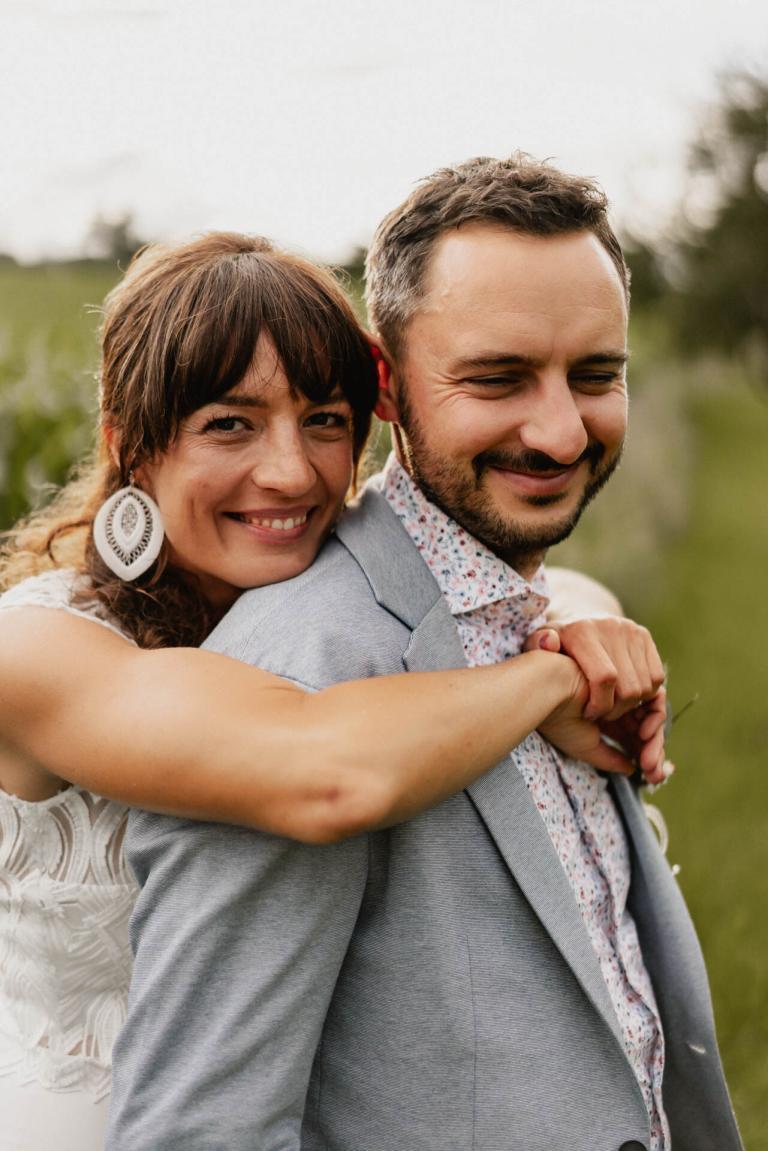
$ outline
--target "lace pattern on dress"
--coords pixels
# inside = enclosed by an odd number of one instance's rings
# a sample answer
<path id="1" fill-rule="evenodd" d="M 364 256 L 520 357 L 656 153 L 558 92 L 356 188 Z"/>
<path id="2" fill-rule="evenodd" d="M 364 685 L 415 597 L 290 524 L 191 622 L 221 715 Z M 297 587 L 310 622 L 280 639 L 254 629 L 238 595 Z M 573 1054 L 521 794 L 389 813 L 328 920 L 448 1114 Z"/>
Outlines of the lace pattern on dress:
<path id="1" fill-rule="evenodd" d="M 104 605 L 94 596 L 82 598 L 84 592 L 87 597 L 89 587 L 88 578 L 70 569 L 52 569 L 30 578 L 14 586 L 0 596 L 0 611 L 21 607 L 44 607 L 62 610 L 100 624 L 129 642 L 134 642 L 124 633 L 110 616 Z M 73 604 L 74 596 L 81 597 Z"/>
<path id="2" fill-rule="evenodd" d="M 109 1092 L 112 1045 L 125 1016 L 131 962 L 127 925 L 138 888 L 123 855 L 127 807 L 72 786 L 45 801 L 31 803 L 0 791 L 0 1074 L 11 1074 L 18 1082 L 38 1082 L 52 1090 L 89 1092 L 98 1100 Z M 24 582 L 0 598 L 0 609 L 25 606 L 59 607 L 121 632 L 103 615 L 100 603 L 92 611 L 69 606 L 73 587 L 72 573 L 51 572 Z"/>

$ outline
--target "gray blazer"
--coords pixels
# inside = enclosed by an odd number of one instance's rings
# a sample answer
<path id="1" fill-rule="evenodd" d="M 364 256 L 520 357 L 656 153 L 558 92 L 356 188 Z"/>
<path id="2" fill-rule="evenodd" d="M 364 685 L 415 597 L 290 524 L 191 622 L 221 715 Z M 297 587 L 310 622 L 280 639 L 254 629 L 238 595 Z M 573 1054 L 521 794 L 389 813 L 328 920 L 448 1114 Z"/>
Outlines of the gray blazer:
<path id="1" fill-rule="evenodd" d="M 648 1122 L 642 1096 L 624 1052 L 611 1002 L 567 879 L 524 781 L 506 760 L 470 788 L 402 826 L 328 847 L 307 846 L 264 834 L 136 812 L 131 816 L 127 851 L 142 887 L 132 925 L 136 962 L 127 1023 L 118 1041 L 108 1151 L 438 1151 L 615 1151 L 648 1147 Z M 402 671 L 458 667 L 465 662 L 457 630 L 432 576 L 381 495 L 369 488 L 312 568 L 294 580 L 244 594 L 206 644 L 315 690 L 344 679 Z M 667 1048 L 664 1094 L 676 1151 L 735 1151 L 741 1147 L 718 1055 L 705 968 L 682 897 L 629 781 L 616 777 L 611 782 L 632 850 L 631 906 L 664 1021 Z"/>

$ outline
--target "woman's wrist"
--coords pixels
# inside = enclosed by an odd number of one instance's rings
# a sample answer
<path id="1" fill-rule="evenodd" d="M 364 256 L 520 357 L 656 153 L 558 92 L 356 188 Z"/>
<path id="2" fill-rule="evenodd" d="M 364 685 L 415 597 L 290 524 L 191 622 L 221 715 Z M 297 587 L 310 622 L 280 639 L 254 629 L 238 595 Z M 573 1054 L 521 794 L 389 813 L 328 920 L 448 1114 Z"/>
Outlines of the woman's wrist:
<path id="1" fill-rule="evenodd" d="M 534 676 L 535 681 L 531 686 L 541 697 L 543 707 L 547 708 L 546 715 L 581 698 L 586 702 L 588 691 L 586 681 L 577 663 L 570 656 L 541 649 L 524 653 L 507 662 L 520 665 L 525 661 Z"/>

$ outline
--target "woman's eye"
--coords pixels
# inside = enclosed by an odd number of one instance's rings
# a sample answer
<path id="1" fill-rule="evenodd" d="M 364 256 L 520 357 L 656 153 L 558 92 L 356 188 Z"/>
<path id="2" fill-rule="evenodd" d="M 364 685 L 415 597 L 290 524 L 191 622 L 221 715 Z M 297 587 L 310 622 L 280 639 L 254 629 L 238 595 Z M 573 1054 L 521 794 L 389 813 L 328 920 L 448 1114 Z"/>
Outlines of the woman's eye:
<path id="1" fill-rule="evenodd" d="M 322 411 L 311 414 L 307 419 L 305 424 L 310 427 L 334 429 L 343 429 L 349 426 L 350 418 L 347 413 L 330 411 Z"/>
<path id="2" fill-rule="evenodd" d="M 228 433 L 237 432 L 242 430 L 247 426 L 242 418 L 232 415 L 212 418 L 205 424 L 204 431 L 208 431 Z"/>

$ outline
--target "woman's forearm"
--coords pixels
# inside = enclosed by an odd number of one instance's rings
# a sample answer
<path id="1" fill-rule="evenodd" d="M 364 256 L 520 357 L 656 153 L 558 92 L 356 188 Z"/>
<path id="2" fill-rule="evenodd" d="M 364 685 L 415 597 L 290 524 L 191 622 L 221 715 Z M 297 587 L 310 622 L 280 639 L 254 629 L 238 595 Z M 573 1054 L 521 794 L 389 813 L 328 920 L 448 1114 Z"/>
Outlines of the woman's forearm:
<path id="1" fill-rule="evenodd" d="M 397 823 L 461 790 L 504 757 L 559 706 L 577 694 L 583 681 L 572 660 L 536 651 L 498 665 L 450 672 L 423 673 L 346 683 L 305 699 L 305 711 L 313 715 L 307 730 L 320 740 L 329 775 L 334 764 L 347 784 L 349 801 L 335 813 L 346 833 Z"/>
<path id="2" fill-rule="evenodd" d="M 192 649 L 139 651 L 92 623 L 39 608 L 16 636 L 5 620 L 0 665 L 0 733 L 26 757 L 43 765 L 38 786 L 58 777 L 121 801 L 175 815 L 237 823 L 313 842 L 327 842 L 407 818 L 457 791 L 492 765 L 580 688 L 582 681 L 576 665 L 564 656 L 538 651 L 496 667 L 405 675 L 341 684 L 313 696 L 282 680 L 219 655 Z"/>
<path id="3" fill-rule="evenodd" d="M 185 816 L 242 824 L 311 842 L 329 842 L 407 818 L 459 790 L 499 760 L 580 687 L 582 680 L 574 663 L 565 657 L 537 651 L 495 667 L 391 676 L 342 684 L 311 695 L 282 680 L 213 653 L 182 649 L 137 653 L 132 672 L 122 678 L 122 704 L 126 716 L 141 716 L 141 734 L 120 742 L 108 699 L 102 705 L 111 746 L 109 766 L 79 774 L 76 782 L 134 805 Z"/>

